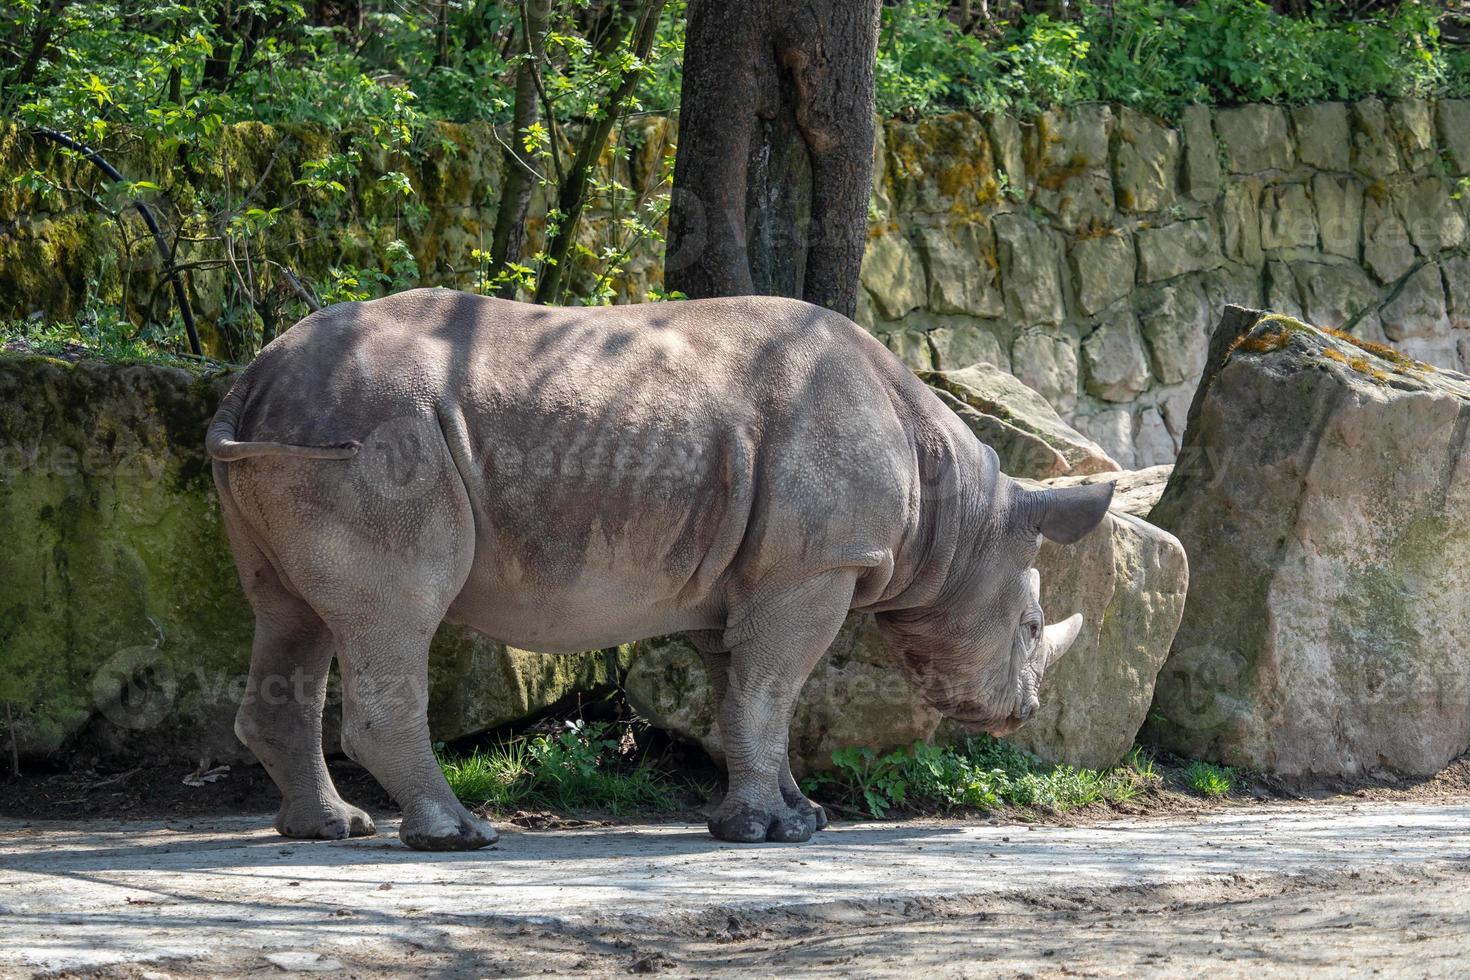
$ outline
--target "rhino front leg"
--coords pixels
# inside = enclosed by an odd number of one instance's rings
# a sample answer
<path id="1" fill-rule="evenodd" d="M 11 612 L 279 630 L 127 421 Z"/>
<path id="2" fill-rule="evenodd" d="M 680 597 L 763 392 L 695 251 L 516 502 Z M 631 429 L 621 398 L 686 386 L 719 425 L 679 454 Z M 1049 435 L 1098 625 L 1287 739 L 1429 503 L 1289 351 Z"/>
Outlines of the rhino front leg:
<path id="1" fill-rule="evenodd" d="M 788 740 L 782 756 L 783 764 L 780 779 L 780 791 L 786 803 L 813 823 L 814 830 L 818 831 L 826 828 L 829 822 L 827 814 L 824 807 L 805 796 L 794 778 L 790 764 L 789 727 L 788 728 Z"/>
<path id="2" fill-rule="evenodd" d="M 794 705 L 807 676 L 834 639 L 851 604 L 855 573 L 843 570 L 791 587 L 754 605 L 730 632 L 738 635 L 731 644 L 725 694 L 720 707 L 720 721 L 730 783 L 725 798 L 709 819 L 709 829 L 716 838 L 737 842 L 796 842 L 808 840 L 819 827 L 814 805 L 799 807 L 804 800 L 791 777 L 787 752 L 789 726 Z M 788 800 L 787 783 L 796 800 Z"/>
<path id="3" fill-rule="evenodd" d="M 728 688 L 730 654 L 721 641 L 719 632 L 688 633 L 688 638 L 699 654 L 711 684 L 717 715 L 722 710 Z M 788 728 L 786 744 L 782 751 L 779 786 L 782 797 L 788 806 L 807 817 L 815 832 L 828 826 L 828 818 L 824 808 L 808 798 L 802 793 L 792 773 L 790 763 Z"/>
<path id="4" fill-rule="evenodd" d="M 488 822 L 469 813 L 453 793 L 432 751 L 427 716 L 428 690 L 427 671 L 428 647 L 433 628 L 407 618 L 379 621 L 348 632 L 339 659 L 343 675 L 344 697 L 342 742 L 345 753 L 368 769 L 404 810 L 399 835 L 404 844 L 419 850 L 473 850 L 495 842 L 498 835 Z"/>

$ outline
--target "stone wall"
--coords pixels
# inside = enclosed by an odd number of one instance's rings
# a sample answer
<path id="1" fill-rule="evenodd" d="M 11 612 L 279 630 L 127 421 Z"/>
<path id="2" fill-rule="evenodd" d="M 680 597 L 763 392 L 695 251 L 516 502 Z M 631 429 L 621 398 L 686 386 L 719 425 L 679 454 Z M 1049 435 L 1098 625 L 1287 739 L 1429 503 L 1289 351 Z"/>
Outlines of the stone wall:
<path id="1" fill-rule="evenodd" d="M 1470 169 L 1470 101 L 1371 100 L 1295 107 L 1190 108 L 1174 127 L 1125 109 L 1090 103 L 1029 118 L 959 114 L 881 125 L 859 319 L 915 367 L 952 368 L 986 360 L 1014 373 L 1126 467 L 1169 461 L 1177 450 L 1213 313 L 1227 303 L 1267 307 L 1340 326 L 1365 310 L 1354 331 L 1440 366 L 1470 367 L 1470 259 L 1465 252 L 1470 199 L 1458 193 Z M 330 218 L 295 184 L 306 162 L 351 145 L 351 136 L 302 127 L 235 126 L 225 133 L 217 159 L 199 160 L 180 149 L 126 145 L 119 162 L 130 177 L 153 180 L 174 196 L 262 186 L 263 201 L 290 203 L 277 229 L 302 275 L 321 279 L 334 264 L 374 264 L 395 237 L 409 243 L 426 284 L 472 287 L 494 218 L 501 155 L 488 125 L 435 124 L 407 154 L 366 154 L 346 204 Z M 0 315 L 74 315 L 90 280 L 115 299 L 125 275 L 113 224 L 60 195 L 31 191 L 9 179 L 37 168 L 65 174 L 73 165 L 13 129 L 0 131 Z M 667 119 L 642 118 L 618 135 L 628 158 L 603 162 L 643 196 L 656 194 L 674 128 Z M 228 271 L 215 266 L 191 273 L 191 288 L 209 335 L 232 315 L 223 302 Z M 635 301 L 660 284 L 660 245 L 646 241 L 616 291 Z M 394 168 L 407 174 L 416 192 L 409 207 L 387 195 L 376 176 Z M 597 206 L 583 237 L 593 251 L 605 245 L 613 223 L 606 206 Z M 146 279 L 156 267 L 145 245 L 132 249 L 132 275 Z"/>
<path id="2" fill-rule="evenodd" d="M 1470 367 L 1470 259 L 1464 254 L 1470 201 L 1459 194 L 1470 168 L 1470 101 L 1372 100 L 1296 107 L 1190 108 L 1175 128 L 1126 109 L 1090 104 L 1042 114 L 1033 120 L 963 115 L 885 124 L 875 191 L 873 235 L 864 266 L 862 322 L 915 367 L 951 367 L 982 358 L 1009 369 L 1126 467 L 1169 461 L 1178 449 L 1213 316 L 1226 302 L 1272 308 L 1338 327 L 1365 310 L 1354 333 L 1394 345 L 1438 367 Z"/>

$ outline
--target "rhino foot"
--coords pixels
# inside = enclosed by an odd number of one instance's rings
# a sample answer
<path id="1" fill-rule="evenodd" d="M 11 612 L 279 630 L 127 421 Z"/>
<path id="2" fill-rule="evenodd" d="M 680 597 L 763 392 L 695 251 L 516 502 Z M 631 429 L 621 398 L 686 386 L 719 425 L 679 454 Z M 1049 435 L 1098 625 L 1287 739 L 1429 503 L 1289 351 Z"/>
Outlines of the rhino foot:
<path id="1" fill-rule="evenodd" d="M 798 804 L 793 807 L 799 813 L 814 822 L 814 831 L 819 831 L 826 828 L 829 822 L 827 814 L 824 807 L 810 800 L 804 800 L 804 805 Z"/>
<path id="2" fill-rule="evenodd" d="M 707 825 L 711 835 L 720 840 L 741 843 L 777 842 L 797 843 L 809 840 L 818 828 L 815 814 L 800 812 L 790 807 L 769 811 L 742 804 L 738 804 L 728 809 L 722 807 L 710 818 Z"/>
<path id="3" fill-rule="evenodd" d="M 453 808 L 434 801 L 420 801 L 405 809 L 399 833 L 400 839 L 409 847 L 418 850 L 446 851 L 473 850 L 495 843 L 498 839 L 498 834 L 489 822 L 476 817 L 456 804 Z"/>
<path id="4" fill-rule="evenodd" d="M 798 789 L 790 792 L 783 786 L 782 794 L 788 806 L 802 816 L 812 822 L 814 831 L 819 831 L 827 827 L 829 822 L 825 808 L 804 796 Z"/>
<path id="5" fill-rule="evenodd" d="M 334 802 L 313 801 L 306 805 L 284 804 L 274 823 L 274 827 L 281 835 L 292 838 L 338 840 L 350 837 L 370 836 L 376 833 L 375 821 L 365 812 L 338 799 Z"/>

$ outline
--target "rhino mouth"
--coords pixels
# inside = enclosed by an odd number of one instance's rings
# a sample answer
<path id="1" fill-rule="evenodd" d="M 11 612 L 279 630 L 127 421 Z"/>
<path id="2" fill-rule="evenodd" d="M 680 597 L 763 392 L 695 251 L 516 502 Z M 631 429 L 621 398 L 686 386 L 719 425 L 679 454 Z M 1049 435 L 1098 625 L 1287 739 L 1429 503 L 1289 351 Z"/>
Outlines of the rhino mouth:
<path id="1" fill-rule="evenodd" d="M 993 712 L 984 710 L 973 704 L 948 702 L 931 701 L 931 706 L 969 731 L 986 733 L 998 737 L 1010 734 L 1022 727 L 1025 720 L 1013 715 L 998 718 Z"/>

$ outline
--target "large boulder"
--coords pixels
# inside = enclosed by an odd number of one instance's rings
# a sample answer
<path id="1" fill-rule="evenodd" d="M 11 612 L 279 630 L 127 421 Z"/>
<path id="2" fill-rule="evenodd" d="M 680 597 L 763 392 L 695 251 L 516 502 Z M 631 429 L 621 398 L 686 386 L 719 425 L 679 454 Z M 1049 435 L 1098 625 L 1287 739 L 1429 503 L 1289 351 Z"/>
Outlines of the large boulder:
<path id="1" fill-rule="evenodd" d="M 1212 337 L 1206 375 L 1192 405 L 1178 465 L 1150 521 L 1175 533 L 1190 554 L 1192 588 L 1175 643 L 1159 679 L 1146 739 L 1167 750 L 1298 778 L 1434 773 L 1470 746 L 1470 467 L 1470 378 L 1415 362 L 1398 352 L 1278 316 L 1229 307 Z"/>
<path id="2" fill-rule="evenodd" d="M 62 360 L 0 353 L 0 611 L 0 696 L 14 730 L 0 734 L 0 745 L 14 741 L 23 757 L 58 762 L 100 753 L 128 758 L 233 759 L 245 756 L 231 729 L 248 670 L 253 622 L 223 532 L 202 434 L 231 378 L 152 364 Z M 452 739 L 526 718 L 569 696 L 613 684 L 617 665 L 600 653 L 564 657 L 516 652 L 460 627 L 444 626 L 436 636 L 430 670 L 430 719 L 435 738 Z"/>
<path id="3" fill-rule="evenodd" d="M 1065 423 L 1046 399 L 1008 373 L 986 362 L 955 370 L 917 372 L 968 425 L 981 441 L 994 448 L 1000 458 L 1002 470 L 1010 475 L 1035 479 L 1116 471 L 1120 467 L 1100 446 Z"/>
<path id="4" fill-rule="evenodd" d="M 1183 550 L 1173 537 L 1136 516 L 1156 499 L 1170 468 L 1160 467 L 1140 473 L 1111 473 L 1053 481 L 1057 484 L 1118 479 L 1119 491 L 1104 525 L 1074 546 L 1045 544 L 1038 559 L 1046 614 L 1052 621 L 1082 611 L 1087 624 L 1068 655 L 1047 674 L 1039 713 L 1009 740 L 1047 759 L 1082 766 L 1105 766 L 1118 761 L 1132 746 L 1152 700 L 1154 679 L 1169 649 L 1183 607 L 1188 575 Z M 953 741 L 967 734 L 922 702 L 883 648 L 870 616 L 853 614 L 805 684 L 790 727 L 791 762 L 798 774 L 831 767 L 831 752 L 847 746 L 865 746 L 881 752 L 922 740 Z M 713 695 L 695 650 L 679 637 L 636 643 L 625 687 L 629 700 L 645 719 L 703 747 L 716 761 L 724 757 Z"/>

